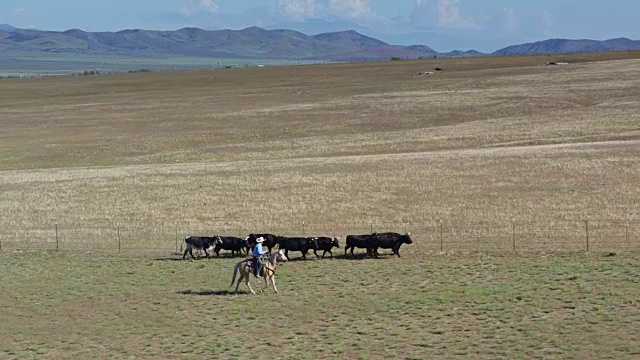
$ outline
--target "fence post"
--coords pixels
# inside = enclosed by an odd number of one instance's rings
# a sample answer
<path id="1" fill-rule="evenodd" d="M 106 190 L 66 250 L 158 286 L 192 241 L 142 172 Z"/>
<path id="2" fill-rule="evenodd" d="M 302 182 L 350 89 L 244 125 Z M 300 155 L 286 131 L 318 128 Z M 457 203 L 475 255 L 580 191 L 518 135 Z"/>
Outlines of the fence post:
<path id="1" fill-rule="evenodd" d="M 516 235 L 515 220 L 512 220 L 512 238 L 513 252 L 516 252 Z"/>
<path id="2" fill-rule="evenodd" d="M 628 247 L 629 237 L 629 225 L 627 222 L 625 225 L 625 248 Z"/>
<path id="3" fill-rule="evenodd" d="M 176 238 L 175 236 L 176 242 L 176 252 L 178 252 L 178 225 L 176 222 L 175 230 Z M 180 252 L 182 252 L 182 244 L 180 244 Z"/>
<path id="4" fill-rule="evenodd" d="M 443 249 L 443 227 L 442 220 L 439 220 L 439 225 L 440 243 L 440 250 L 442 253 Z"/>
<path id="5" fill-rule="evenodd" d="M 588 220 L 584 220 L 585 224 L 586 242 L 586 249 L 588 253 L 589 251 L 589 237 L 588 224 Z"/>
<path id="6" fill-rule="evenodd" d="M 370 223 L 370 229 L 372 235 L 373 233 L 373 225 L 371 221 Z"/>
<path id="7" fill-rule="evenodd" d="M 56 247 L 56 251 L 59 251 L 59 243 L 58 230 L 58 226 L 56 223 L 55 227 L 55 231 Z"/>
<path id="8" fill-rule="evenodd" d="M 121 246 L 120 229 L 120 225 L 118 225 L 117 227 L 117 231 L 118 247 L 118 253 L 122 252 L 121 251 Z"/>
<path id="9" fill-rule="evenodd" d="M 302 221 L 302 235 L 304 238 L 305 234 L 305 221 Z"/>

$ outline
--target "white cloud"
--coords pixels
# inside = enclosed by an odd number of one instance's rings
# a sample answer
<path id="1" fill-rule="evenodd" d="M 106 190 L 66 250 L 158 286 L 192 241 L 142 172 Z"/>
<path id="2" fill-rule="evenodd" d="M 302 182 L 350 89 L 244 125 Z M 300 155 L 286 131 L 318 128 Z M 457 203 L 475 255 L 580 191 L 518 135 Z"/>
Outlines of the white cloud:
<path id="1" fill-rule="evenodd" d="M 340 15 L 348 17 L 358 18 L 367 16 L 371 14 L 371 11 L 368 0 L 331 0 L 329 6 L 330 11 L 335 15 Z"/>
<path id="2" fill-rule="evenodd" d="M 26 9 L 24 8 L 15 8 L 10 11 L 14 14 L 22 14 L 26 12 Z"/>
<path id="3" fill-rule="evenodd" d="M 511 35 L 516 34 L 519 26 L 519 22 L 516 16 L 512 7 L 508 7 L 500 10 L 501 15 L 501 30 L 505 33 Z"/>
<path id="4" fill-rule="evenodd" d="M 179 12 L 184 16 L 189 17 L 202 13 L 214 14 L 218 13 L 219 7 L 213 0 L 190 0 L 188 5 L 181 8 Z"/>
<path id="5" fill-rule="evenodd" d="M 415 26 L 426 27 L 456 28 L 460 29 L 471 28 L 479 28 L 478 24 L 470 18 L 464 17 L 460 15 L 460 0 L 416 0 L 413 11 L 411 15 L 411 21 Z"/>
<path id="6" fill-rule="evenodd" d="M 281 13 L 290 18 L 297 20 L 302 20 L 314 18 L 326 18 L 330 17 L 347 18 L 362 18 L 372 15 L 371 9 L 369 4 L 369 0 L 278 0 L 278 6 Z"/>
<path id="7" fill-rule="evenodd" d="M 302 20 L 316 17 L 318 5 L 312 0 L 279 0 L 279 3 L 278 3 L 280 11 L 286 16 L 296 20 Z"/>
<path id="8" fill-rule="evenodd" d="M 553 14 L 547 10 L 543 10 L 542 17 L 542 29 L 544 36 L 548 37 L 555 36 L 555 33 L 553 29 L 554 27 L 554 23 Z"/>

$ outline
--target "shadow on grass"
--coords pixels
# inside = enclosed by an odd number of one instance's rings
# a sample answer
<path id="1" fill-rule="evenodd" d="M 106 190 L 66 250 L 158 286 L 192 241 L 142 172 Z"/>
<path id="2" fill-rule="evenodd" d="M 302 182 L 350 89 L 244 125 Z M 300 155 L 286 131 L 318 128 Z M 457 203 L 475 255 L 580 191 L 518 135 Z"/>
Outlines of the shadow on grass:
<path id="1" fill-rule="evenodd" d="M 336 260 L 354 260 L 373 259 L 377 259 L 369 257 L 366 253 L 355 253 L 353 256 L 349 254 L 346 255 L 342 254 L 334 254 L 332 258 L 329 254 L 323 258 L 321 257 L 316 258 L 316 257 L 312 255 L 307 257 L 305 261 L 301 256 L 288 259 L 288 262 L 307 261 L 318 261 L 335 259 Z M 381 254 L 379 258 L 384 257 L 384 254 Z"/>
<path id="2" fill-rule="evenodd" d="M 243 293 L 235 293 L 229 290 L 221 290 L 201 291 L 183 290 L 184 291 L 179 291 L 175 292 L 178 294 L 185 295 L 210 296 L 229 296 L 233 295 L 242 294 Z"/>
<path id="3" fill-rule="evenodd" d="M 354 255 L 348 254 L 346 256 L 343 254 L 336 255 L 332 258 L 334 259 L 339 260 L 356 260 L 373 259 L 370 257 L 365 253 L 354 253 Z"/>

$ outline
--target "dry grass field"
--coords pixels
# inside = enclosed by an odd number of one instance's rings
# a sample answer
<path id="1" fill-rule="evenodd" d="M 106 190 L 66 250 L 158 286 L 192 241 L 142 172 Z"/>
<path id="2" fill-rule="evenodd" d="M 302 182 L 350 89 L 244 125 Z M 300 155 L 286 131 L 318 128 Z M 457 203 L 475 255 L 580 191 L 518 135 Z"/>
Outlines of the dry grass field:
<path id="1" fill-rule="evenodd" d="M 0 81 L 0 357 L 13 358 L 234 358 L 556 358 L 632 358 L 639 355 L 640 253 L 640 52 L 602 54 L 482 58 L 151 73 Z M 402 246 L 402 258 L 291 261 L 278 272 L 280 294 L 230 296 L 227 292 L 234 258 L 178 262 L 176 238 L 195 233 L 242 235 L 260 231 L 289 235 L 342 235 L 371 231 L 411 231 L 415 244 Z M 411 76 L 437 67 L 444 69 L 430 76 Z M 542 66 L 546 61 L 568 61 L 570 65 Z M 60 247 L 60 252 L 23 251 Z M 583 254 L 587 235 L 591 252 Z"/>

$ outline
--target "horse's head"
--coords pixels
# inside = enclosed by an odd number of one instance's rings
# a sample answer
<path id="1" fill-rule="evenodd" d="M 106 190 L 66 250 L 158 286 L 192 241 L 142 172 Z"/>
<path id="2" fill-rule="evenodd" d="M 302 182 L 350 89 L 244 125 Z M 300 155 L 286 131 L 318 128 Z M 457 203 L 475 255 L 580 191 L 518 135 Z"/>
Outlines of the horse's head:
<path id="1" fill-rule="evenodd" d="M 281 249 L 275 254 L 276 256 L 275 258 L 276 262 L 284 262 L 288 261 L 288 260 L 284 252 L 285 251 Z"/>

